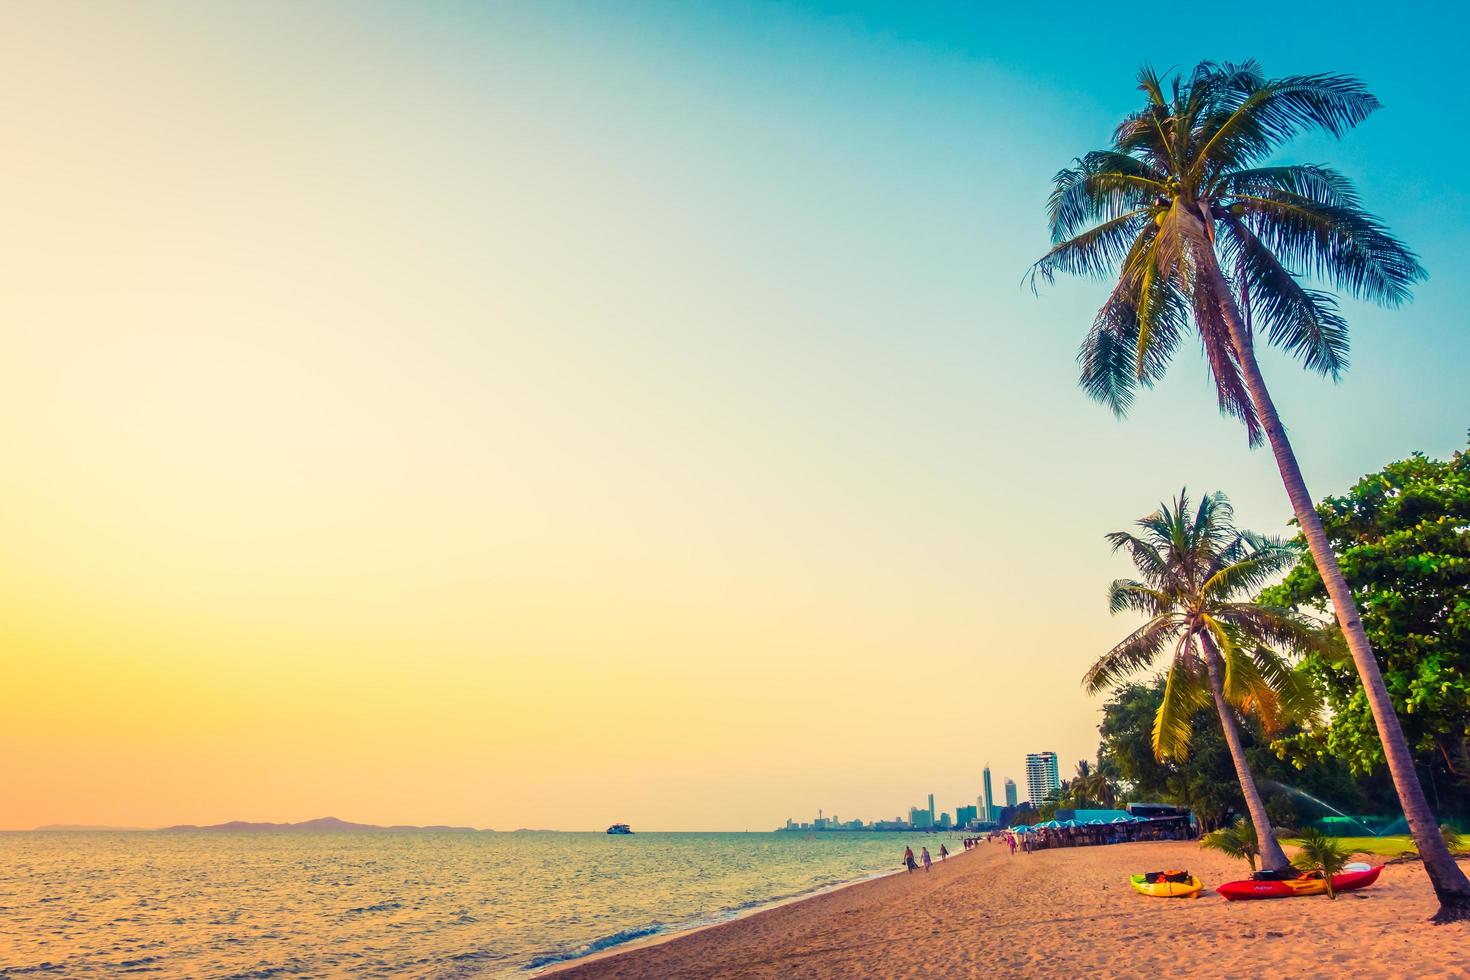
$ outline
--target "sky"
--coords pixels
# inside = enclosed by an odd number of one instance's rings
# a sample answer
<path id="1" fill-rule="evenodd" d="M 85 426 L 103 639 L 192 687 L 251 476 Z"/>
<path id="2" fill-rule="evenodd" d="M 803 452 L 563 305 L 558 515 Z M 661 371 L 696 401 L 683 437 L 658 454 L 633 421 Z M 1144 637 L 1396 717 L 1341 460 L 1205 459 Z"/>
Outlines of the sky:
<path id="1" fill-rule="evenodd" d="M 1344 491 L 1358 476 L 1415 450 L 1442 456 L 1463 447 L 1470 422 L 1466 192 L 1460 173 L 1470 93 L 1444 76 L 1461 59 L 1468 16 L 1445 4 L 1408 19 L 1369 4 L 1291 5 L 1260 22 L 1223 16 L 1184 30 L 1100 21 L 1080 7 L 803 3 L 48 3 L 4 3 L 1 37 L 0 297 L 0 829 L 64 822 L 131 826 L 313 818 L 568 829 L 766 830 L 792 817 L 892 818 L 934 793 L 941 809 L 975 801 L 984 764 L 1023 787 L 1026 752 L 1056 750 L 1066 771 L 1095 753 L 1100 701 L 1080 690 L 1083 670 L 1132 626 L 1107 614 L 1105 586 L 1128 567 L 1102 540 L 1184 486 L 1230 493 L 1243 527 L 1285 534 L 1290 511 L 1271 459 L 1217 412 L 1197 348 L 1183 348 L 1169 377 L 1120 422 L 1076 389 L 1074 353 L 1107 287 L 1077 280 L 1032 293 L 1021 280 L 1048 243 L 1042 210 L 1052 176 L 1137 105 L 1136 69 L 1255 57 L 1273 74 L 1339 70 L 1362 76 L 1386 107 L 1342 142 L 1302 139 L 1284 158 L 1339 166 L 1430 270 L 1412 305 L 1393 311 L 1348 302 L 1354 366 L 1336 386 L 1273 354 L 1262 360 L 1314 494 Z"/>

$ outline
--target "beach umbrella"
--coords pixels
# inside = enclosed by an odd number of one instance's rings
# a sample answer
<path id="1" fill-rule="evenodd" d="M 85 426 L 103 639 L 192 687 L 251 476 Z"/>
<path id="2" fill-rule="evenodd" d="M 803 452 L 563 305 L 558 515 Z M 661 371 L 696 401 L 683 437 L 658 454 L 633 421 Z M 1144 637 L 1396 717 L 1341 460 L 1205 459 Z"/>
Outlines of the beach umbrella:
<path id="1" fill-rule="evenodd" d="M 1100 819 L 1095 818 L 1087 822 L 1087 826 L 1100 826 L 1104 825 L 1104 821 Z"/>
<path id="2" fill-rule="evenodd" d="M 1120 824 L 1127 824 L 1133 822 L 1133 818 L 1125 815 L 1113 819 L 1110 823 L 1115 825 Z"/>
<path id="3" fill-rule="evenodd" d="M 1078 826 L 1077 821 L 1069 819 L 1058 824 L 1058 828 L 1074 828 Z"/>

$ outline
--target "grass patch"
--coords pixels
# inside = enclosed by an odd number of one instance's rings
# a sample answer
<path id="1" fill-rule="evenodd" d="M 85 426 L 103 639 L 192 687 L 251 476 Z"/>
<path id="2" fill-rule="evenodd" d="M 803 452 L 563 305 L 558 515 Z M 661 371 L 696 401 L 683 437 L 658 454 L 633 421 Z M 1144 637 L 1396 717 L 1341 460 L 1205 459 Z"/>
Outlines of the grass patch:
<path id="1" fill-rule="evenodd" d="M 1356 853 L 1371 854 L 1387 857 L 1397 857 L 1405 853 L 1417 854 L 1417 849 L 1411 837 L 1407 835 L 1387 835 L 1378 837 L 1370 836 L 1348 837 L 1337 838 L 1338 843 Z M 1281 843 L 1294 846 L 1299 842 L 1293 839 L 1283 839 Z"/>

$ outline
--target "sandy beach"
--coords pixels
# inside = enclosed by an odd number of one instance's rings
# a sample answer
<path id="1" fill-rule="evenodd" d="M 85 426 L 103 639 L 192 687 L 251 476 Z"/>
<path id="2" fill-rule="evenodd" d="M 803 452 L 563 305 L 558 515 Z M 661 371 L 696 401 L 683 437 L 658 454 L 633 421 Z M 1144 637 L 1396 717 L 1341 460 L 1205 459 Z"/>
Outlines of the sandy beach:
<path id="1" fill-rule="evenodd" d="M 1011 857 L 1000 843 L 985 844 L 924 872 L 885 877 L 658 943 L 577 962 L 552 973 L 558 980 L 611 980 L 615 978 L 802 977 L 1064 976 L 1127 977 L 1182 972 L 1192 976 L 1329 975 L 1418 978 L 1470 977 L 1470 925 L 1431 926 L 1426 921 L 1436 907 L 1422 868 L 1416 861 L 1387 866 L 1375 887 L 1339 896 L 1229 903 L 1209 886 L 1247 876 L 1245 865 L 1186 843 L 1169 842 L 1061 849 Z M 1208 885 L 1199 899 L 1153 899 L 1132 892 L 1128 874 L 1168 867 L 1189 868 Z"/>

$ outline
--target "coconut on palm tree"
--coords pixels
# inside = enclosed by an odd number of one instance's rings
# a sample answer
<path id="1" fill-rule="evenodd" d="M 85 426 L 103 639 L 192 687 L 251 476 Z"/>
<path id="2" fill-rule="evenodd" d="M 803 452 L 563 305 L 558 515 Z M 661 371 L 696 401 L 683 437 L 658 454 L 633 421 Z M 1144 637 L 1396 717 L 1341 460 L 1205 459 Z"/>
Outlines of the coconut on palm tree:
<path id="1" fill-rule="evenodd" d="M 1277 651 L 1301 652 L 1321 645 L 1321 629 L 1289 610 L 1250 601 L 1249 594 L 1296 562 L 1296 555 L 1288 546 L 1235 529 L 1231 506 L 1223 493 L 1206 494 L 1193 514 L 1187 494 L 1136 522 L 1140 533 L 1115 532 L 1107 536 L 1116 550 L 1126 550 L 1142 578 L 1116 580 L 1109 589 L 1112 612 L 1134 611 L 1148 616 L 1147 621 L 1096 662 L 1083 679 L 1086 689 L 1096 694 L 1167 657 L 1165 692 L 1153 726 L 1153 746 L 1158 759 L 1186 757 L 1192 734 L 1191 721 L 1200 709 L 1213 704 L 1229 749 L 1253 826 L 1269 828 L 1271 823 L 1247 762 L 1235 711 L 1255 714 L 1269 732 L 1285 721 L 1310 714 L 1316 703 L 1314 692 Z M 1271 833 L 1260 839 L 1260 853 L 1266 868 L 1285 868 L 1289 861 Z"/>
<path id="2" fill-rule="evenodd" d="M 1304 283 L 1306 275 L 1354 296 L 1391 306 L 1404 302 L 1425 274 L 1415 255 L 1363 206 L 1351 182 L 1331 167 L 1275 164 L 1271 157 L 1302 131 L 1319 130 L 1341 137 L 1380 106 L 1359 80 L 1334 73 L 1267 79 L 1254 61 L 1238 65 L 1203 62 L 1186 77 L 1163 78 L 1147 67 L 1138 75 L 1145 106 L 1120 122 L 1110 148 L 1089 153 L 1056 175 L 1048 207 L 1053 246 L 1034 268 L 1048 282 L 1058 272 L 1117 278 L 1079 353 L 1082 386 L 1089 394 L 1124 414 L 1138 388 L 1159 380 L 1182 339 L 1194 332 L 1202 342 L 1222 411 L 1243 420 L 1252 446 L 1267 440 L 1365 690 L 1400 802 L 1441 904 L 1437 922 L 1470 917 L 1470 884 L 1442 843 L 1371 646 L 1257 362 L 1254 346 L 1258 336 L 1335 380 L 1347 364 L 1348 333 L 1333 295 Z"/>

